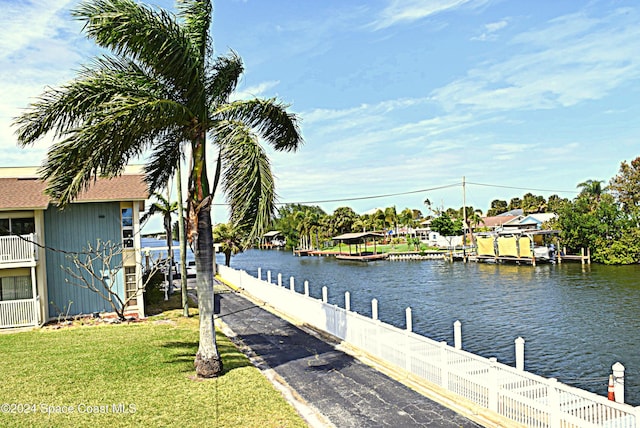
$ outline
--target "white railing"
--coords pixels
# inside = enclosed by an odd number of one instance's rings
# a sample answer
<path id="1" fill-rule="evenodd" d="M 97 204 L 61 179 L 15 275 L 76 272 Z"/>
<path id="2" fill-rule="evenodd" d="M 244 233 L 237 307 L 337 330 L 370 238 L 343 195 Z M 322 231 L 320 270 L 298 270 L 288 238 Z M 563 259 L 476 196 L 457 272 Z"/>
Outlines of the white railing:
<path id="1" fill-rule="evenodd" d="M 601 427 L 640 428 L 640 408 L 609 400 L 605 397 L 546 378 L 497 362 L 495 358 L 485 358 L 414 333 L 379 321 L 375 312 L 370 318 L 326 302 L 326 290 L 321 301 L 309 296 L 307 282 L 304 287 L 304 295 L 296 292 L 293 278 L 283 285 L 282 277 L 278 274 L 278 284 L 271 283 L 271 273 L 267 271 L 267 281 L 256 278 L 245 272 L 218 265 L 220 275 L 224 280 L 244 289 L 249 293 L 280 311 L 303 322 L 337 337 L 349 344 L 431 383 L 436 384 L 475 403 L 525 426 L 539 428 L 572 427 L 581 428 Z"/>
<path id="2" fill-rule="evenodd" d="M 0 328 L 10 328 L 30 326 L 34 326 L 38 325 L 38 298 L 33 299 L 26 299 L 6 301 L 0 301 Z"/>
<path id="3" fill-rule="evenodd" d="M 33 234 L 18 236 L 4 236 L 0 237 L 0 265 L 4 263 L 10 263 L 33 262 L 37 260 L 36 235 L 32 233 Z"/>

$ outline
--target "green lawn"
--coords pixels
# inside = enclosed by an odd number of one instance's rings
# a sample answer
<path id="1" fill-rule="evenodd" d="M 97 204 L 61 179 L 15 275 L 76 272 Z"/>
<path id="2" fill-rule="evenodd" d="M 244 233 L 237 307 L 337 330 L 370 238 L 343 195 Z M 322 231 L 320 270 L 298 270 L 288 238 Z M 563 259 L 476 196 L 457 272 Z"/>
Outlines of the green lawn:
<path id="1" fill-rule="evenodd" d="M 130 427 L 165 427 L 169 426 L 192 427 L 300 427 L 307 426 L 294 410 L 251 363 L 224 335 L 218 334 L 217 339 L 225 370 L 220 378 L 209 380 L 195 380 L 193 363 L 198 341 L 198 316 L 185 319 L 179 316 L 182 311 L 176 310 L 143 322 L 124 325 L 74 326 L 54 330 L 48 328 L 18 333 L 0 334 L 0 347 L 2 359 L 0 366 L 0 426 L 5 427 Z"/>

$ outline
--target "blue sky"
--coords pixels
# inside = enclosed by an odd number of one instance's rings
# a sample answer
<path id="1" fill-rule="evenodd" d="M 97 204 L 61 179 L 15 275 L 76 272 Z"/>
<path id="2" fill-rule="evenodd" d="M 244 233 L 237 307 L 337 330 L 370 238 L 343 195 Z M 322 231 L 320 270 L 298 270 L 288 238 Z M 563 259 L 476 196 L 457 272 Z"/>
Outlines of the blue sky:
<path id="1" fill-rule="evenodd" d="M 236 96 L 279 97 L 301 118 L 305 145 L 296 153 L 270 153 L 280 202 L 340 201 L 317 203 L 328 213 L 345 204 L 361 213 L 376 207 L 418 208 L 426 212 L 423 202 L 428 197 L 434 204 L 457 208 L 462 206 L 462 177 L 466 178 L 466 203 L 486 212 L 494 198 L 508 201 L 529 191 L 537 195 L 575 197 L 577 184 L 589 179 L 608 180 L 617 173 L 621 162 L 640 156 L 640 6 L 633 0 L 575 1 L 455 0 L 344 0 L 340 1 L 222 0 L 216 2 L 212 34 L 217 55 L 233 49 L 244 59 L 246 70 Z M 28 149 L 17 149 L 10 120 L 48 85 L 54 87 L 67 81 L 98 51 L 82 36 L 80 23 L 70 20 L 69 11 L 77 1 L 55 0 L 2 0 L 0 22 L 0 166 L 39 164 L 45 155 L 48 140 Z M 173 10 L 173 1 L 147 2 Z M 214 221 L 224 220 L 224 207 L 217 207 Z M 365 199 L 358 198 L 391 194 L 396 196 Z"/>

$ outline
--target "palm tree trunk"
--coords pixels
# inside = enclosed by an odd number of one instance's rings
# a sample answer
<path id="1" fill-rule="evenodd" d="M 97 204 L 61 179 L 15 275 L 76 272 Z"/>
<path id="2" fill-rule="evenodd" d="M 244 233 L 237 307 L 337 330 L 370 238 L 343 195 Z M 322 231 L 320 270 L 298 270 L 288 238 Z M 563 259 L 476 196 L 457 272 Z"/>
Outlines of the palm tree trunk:
<path id="1" fill-rule="evenodd" d="M 205 149 L 206 138 L 203 131 L 192 143 L 192 170 L 190 176 L 189 207 L 189 226 L 191 239 L 194 244 L 197 278 L 196 277 L 199 317 L 199 346 L 195 361 L 195 369 L 197 376 L 205 378 L 216 377 L 222 373 L 223 367 L 216 343 L 214 320 L 215 301 L 214 290 L 214 257 L 213 236 L 211 214 L 211 204 L 212 198 L 207 175 Z"/>
<path id="2" fill-rule="evenodd" d="M 208 378 L 215 377 L 222 373 L 222 362 L 218 352 L 215 338 L 214 315 L 215 311 L 214 278 L 215 272 L 213 260 L 213 249 L 212 226 L 210 211 L 210 203 L 206 203 L 198 213 L 198 232 L 196 242 L 195 255 L 197 275 L 197 286 L 200 334 L 199 346 L 195 361 L 196 374 L 200 377 Z"/>

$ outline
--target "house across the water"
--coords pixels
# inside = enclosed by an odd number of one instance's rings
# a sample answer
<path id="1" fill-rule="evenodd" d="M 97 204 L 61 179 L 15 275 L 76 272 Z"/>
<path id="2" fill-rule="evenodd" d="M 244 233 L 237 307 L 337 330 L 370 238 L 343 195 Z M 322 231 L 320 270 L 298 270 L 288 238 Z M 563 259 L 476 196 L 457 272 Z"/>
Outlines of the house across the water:
<path id="1" fill-rule="evenodd" d="M 114 262 L 119 269 L 106 269 L 103 275 L 113 275 L 114 288 L 122 300 L 129 299 L 127 312 L 140 317 L 144 316 L 143 295 L 141 291 L 142 277 L 140 254 L 140 214 L 149 195 L 140 166 L 128 167 L 122 176 L 111 179 L 98 179 L 72 203 L 61 211 L 44 192 L 46 183 L 39 179 L 35 167 L 0 168 L 0 328 L 32 326 L 40 325 L 63 314 L 73 315 L 112 312 L 111 306 L 96 293 L 70 283 L 68 274 L 64 268 L 71 265 L 68 255 L 84 253 L 90 247 L 95 248 L 98 242 L 120 245 L 122 250 Z"/>

